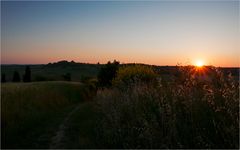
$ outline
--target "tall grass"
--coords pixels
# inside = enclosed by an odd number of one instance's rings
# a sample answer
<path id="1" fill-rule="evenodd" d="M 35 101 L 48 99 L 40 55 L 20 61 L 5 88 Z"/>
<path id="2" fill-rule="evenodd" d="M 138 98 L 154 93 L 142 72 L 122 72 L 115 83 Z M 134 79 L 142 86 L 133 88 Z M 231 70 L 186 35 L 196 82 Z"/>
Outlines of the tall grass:
<path id="1" fill-rule="evenodd" d="M 234 80 L 230 75 L 226 77 L 217 69 L 213 68 L 205 75 L 204 70 L 196 70 L 196 68 L 188 66 L 189 67 L 179 67 L 179 73 L 174 82 L 168 82 L 164 83 L 158 80 L 157 84 L 147 83 L 140 80 L 119 89 L 117 85 L 114 89 L 106 89 L 98 92 L 97 99 L 99 106 L 99 111 L 103 116 L 99 121 L 97 132 L 97 143 L 104 148 L 239 148 L 239 82 Z"/>
<path id="2" fill-rule="evenodd" d="M 33 144 L 29 138 L 37 138 L 38 134 L 42 134 L 41 131 L 43 131 L 48 124 L 48 122 L 52 122 L 53 120 L 67 109 L 70 109 L 70 107 L 78 102 L 82 101 L 87 99 L 89 95 L 89 91 L 83 84 L 72 82 L 44 82 L 40 83 L 10 83 L 2 84 L 1 91 L 1 120 L 2 142 L 2 148 L 12 148 L 16 147 L 21 148 L 34 148 Z"/>

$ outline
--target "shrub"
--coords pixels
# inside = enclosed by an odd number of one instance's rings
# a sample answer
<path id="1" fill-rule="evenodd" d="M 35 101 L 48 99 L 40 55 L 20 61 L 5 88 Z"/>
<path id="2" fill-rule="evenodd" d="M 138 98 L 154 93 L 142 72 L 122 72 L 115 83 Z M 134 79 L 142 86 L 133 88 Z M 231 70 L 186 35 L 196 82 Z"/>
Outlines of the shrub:
<path id="1" fill-rule="evenodd" d="M 152 68 L 148 66 L 138 65 L 132 65 L 130 66 L 126 66 L 120 67 L 118 71 L 117 70 L 117 75 L 115 79 L 113 81 L 114 85 L 118 86 L 123 84 L 124 85 L 130 85 L 132 83 L 140 82 L 147 83 L 151 83 L 152 85 L 152 81 L 156 81 L 157 75 L 153 70 Z"/>

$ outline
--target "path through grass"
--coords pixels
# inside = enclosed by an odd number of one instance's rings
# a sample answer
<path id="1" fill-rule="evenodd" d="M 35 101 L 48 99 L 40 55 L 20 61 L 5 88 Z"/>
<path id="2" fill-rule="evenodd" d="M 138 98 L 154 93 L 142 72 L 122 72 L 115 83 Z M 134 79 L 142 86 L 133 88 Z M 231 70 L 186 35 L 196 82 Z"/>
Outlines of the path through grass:
<path id="1" fill-rule="evenodd" d="M 95 141 L 96 139 L 96 133 L 95 129 L 99 116 L 99 115 L 96 110 L 95 106 L 96 106 L 95 102 L 85 102 L 80 105 L 79 106 L 77 110 L 72 115 L 69 119 L 67 129 L 66 127 L 65 134 L 64 138 L 65 137 L 62 141 L 63 144 L 61 148 L 63 148 L 70 149 L 68 148 L 74 149 L 85 148 L 83 149 L 93 148 L 97 148 Z"/>
<path id="2" fill-rule="evenodd" d="M 1 137 L 2 148 L 48 148 L 52 138 L 58 129 L 60 123 L 61 124 L 68 113 L 72 111 L 78 104 L 88 100 L 90 92 L 88 90 L 83 84 L 75 82 L 43 82 L 41 83 L 12 83 L 2 84 L 1 91 L 1 129 L 2 139 Z"/>

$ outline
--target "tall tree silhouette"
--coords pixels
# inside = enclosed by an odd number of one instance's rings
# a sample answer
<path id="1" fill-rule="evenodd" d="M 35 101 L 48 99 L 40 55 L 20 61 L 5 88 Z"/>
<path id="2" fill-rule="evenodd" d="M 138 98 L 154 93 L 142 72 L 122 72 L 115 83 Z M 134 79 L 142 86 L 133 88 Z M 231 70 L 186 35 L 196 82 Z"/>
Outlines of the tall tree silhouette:
<path id="1" fill-rule="evenodd" d="M 23 76 L 23 82 L 31 82 L 31 70 L 29 66 L 26 66 L 25 70 L 25 74 Z"/>
<path id="2" fill-rule="evenodd" d="M 98 75 L 98 85 L 102 87 L 106 86 L 110 86 L 112 85 L 112 81 L 114 77 L 115 78 L 117 71 L 119 67 L 119 62 L 115 60 L 114 60 L 112 64 L 110 61 L 100 69 L 100 71 Z"/>
<path id="3" fill-rule="evenodd" d="M 1 82 L 4 83 L 6 82 L 6 77 L 5 73 L 2 73 L 1 76 Z"/>
<path id="4" fill-rule="evenodd" d="M 15 82 L 20 82 L 21 78 L 20 80 L 20 76 L 18 72 L 16 71 L 14 71 L 13 77 L 12 81 Z"/>

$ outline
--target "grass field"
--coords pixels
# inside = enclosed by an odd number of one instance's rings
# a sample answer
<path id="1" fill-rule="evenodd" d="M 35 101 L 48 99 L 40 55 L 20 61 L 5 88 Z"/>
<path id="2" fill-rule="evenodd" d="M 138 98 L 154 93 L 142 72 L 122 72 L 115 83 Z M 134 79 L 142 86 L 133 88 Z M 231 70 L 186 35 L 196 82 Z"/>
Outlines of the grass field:
<path id="1" fill-rule="evenodd" d="M 42 82 L 38 83 L 10 83 L 2 84 L 1 91 L 1 115 L 2 135 L 2 148 L 48 148 L 50 140 L 50 137 L 54 134 L 66 113 L 70 111 L 74 107 L 78 104 L 90 100 L 90 94 L 87 88 L 83 84 L 75 82 Z"/>
<path id="2" fill-rule="evenodd" d="M 117 76 L 111 81 L 112 85 L 108 87 L 99 87 L 96 90 L 97 81 L 93 80 L 87 80 L 83 83 L 79 82 L 52 81 L 44 82 L 18 83 L 3 83 L 1 87 L 1 120 L 2 148 L 116 148 L 239 148 L 239 82 L 236 78 L 237 76 L 228 75 L 216 68 L 203 68 L 199 70 L 192 66 L 180 67 L 176 68 L 176 74 L 172 73 L 173 78 L 166 77 L 167 74 L 156 73 L 152 67 L 139 65 L 133 66 L 121 66 L 117 72 Z"/>

